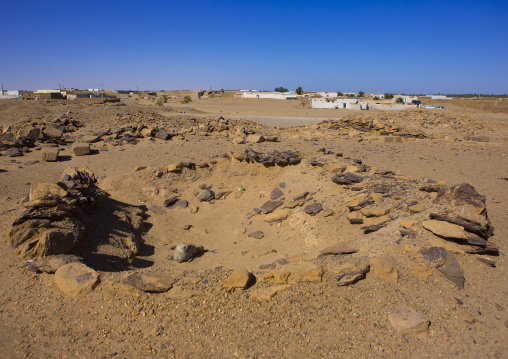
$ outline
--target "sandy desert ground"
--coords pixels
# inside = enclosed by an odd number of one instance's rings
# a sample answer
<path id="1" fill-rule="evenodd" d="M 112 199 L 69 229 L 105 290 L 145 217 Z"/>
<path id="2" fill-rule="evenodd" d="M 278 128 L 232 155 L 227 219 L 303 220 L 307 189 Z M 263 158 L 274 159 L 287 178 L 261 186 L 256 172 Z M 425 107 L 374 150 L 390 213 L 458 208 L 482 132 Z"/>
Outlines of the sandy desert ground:
<path id="1" fill-rule="evenodd" d="M 247 100 L 219 97 L 182 104 L 176 97 L 160 108 L 151 100 L 124 99 L 121 103 L 86 105 L 75 102 L 3 100 L 0 104 L 0 248 L 0 351 L 3 358 L 73 358 L 336 358 L 505 358 L 508 351 L 507 254 L 508 215 L 508 112 L 503 102 L 478 105 L 470 100 L 450 102 L 445 111 L 416 109 L 396 112 L 317 110 L 299 102 L 271 100 Z M 177 261 L 181 243 L 195 244 L 198 253 L 181 263 Z M 76 254 L 84 264 L 64 264 L 61 254 Z M 90 154 L 78 155 L 90 145 Z M 56 161 L 43 161 L 56 153 Z"/>

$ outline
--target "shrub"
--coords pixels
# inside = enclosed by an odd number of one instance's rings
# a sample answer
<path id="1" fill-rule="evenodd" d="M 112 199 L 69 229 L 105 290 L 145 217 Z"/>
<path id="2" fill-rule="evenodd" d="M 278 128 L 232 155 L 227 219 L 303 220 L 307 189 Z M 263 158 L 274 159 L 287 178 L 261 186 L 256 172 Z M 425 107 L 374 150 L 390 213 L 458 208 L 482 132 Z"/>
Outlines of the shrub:
<path id="1" fill-rule="evenodd" d="M 396 100 L 396 103 L 399 104 L 403 104 L 405 103 L 403 98 L 402 97 L 398 97 Z"/>
<path id="2" fill-rule="evenodd" d="M 288 89 L 281 86 L 282 87 L 278 87 L 274 89 L 274 92 L 286 92 L 290 91 Z"/>
<path id="3" fill-rule="evenodd" d="M 375 96 L 374 95 L 373 100 L 377 100 L 376 101 L 381 99 L 377 96 Z"/>
<path id="4" fill-rule="evenodd" d="M 363 97 L 365 93 L 363 91 L 359 91 L 358 93 L 358 97 L 362 98 Z"/>
<path id="5" fill-rule="evenodd" d="M 187 96 L 184 97 L 182 101 L 182 103 L 186 104 L 187 103 L 192 102 L 192 101 L 191 97 L 187 95 Z"/>
<path id="6" fill-rule="evenodd" d="M 341 92 L 337 92 L 337 96 L 339 97 L 343 96 L 343 93 Z"/>
<path id="7" fill-rule="evenodd" d="M 394 94 L 389 93 L 385 93 L 384 96 L 385 99 L 392 99 L 394 98 Z"/>
<path id="8" fill-rule="evenodd" d="M 295 91 L 298 95 L 302 95 L 303 91 L 302 87 L 298 87 Z"/>
<path id="9" fill-rule="evenodd" d="M 163 96 L 162 94 L 163 103 L 167 103 L 169 98 L 169 96 L 165 94 Z"/>
<path id="10" fill-rule="evenodd" d="M 156 105 L 160 107 L 163 107 L 164 105 L 164 100 L 162 98 L 158 98 L 156 102 Z"/>

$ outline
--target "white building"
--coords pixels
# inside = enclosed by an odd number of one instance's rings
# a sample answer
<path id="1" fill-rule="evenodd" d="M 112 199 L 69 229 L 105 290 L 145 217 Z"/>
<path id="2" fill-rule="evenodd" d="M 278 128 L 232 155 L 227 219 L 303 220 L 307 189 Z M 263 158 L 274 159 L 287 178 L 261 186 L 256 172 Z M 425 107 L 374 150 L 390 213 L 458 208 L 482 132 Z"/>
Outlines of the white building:
<path id="1" fill-rule="evenodd" d="M 248 91 L 244 91 L 246 92 L 242 92 L 241 98 L 248 98 L 269 99 L 280 99 L 284 100 L 289 99 L 296 99 L 298 95 L 295 95 L 291 92 L 282 93 L 278 92 L 268 92 Z"/>
<path id="2" fill-rule="evenodd" d="M 412 104 L 413 99 L 414 100 L 417 100 L 417 97 L 415 96 L 396 95 L 394 95 L 394 96 L 393 100 L 392 98 L 392 103 L 396 103 L 397 100 L 400 96 L 403 99 L 405 104 Z"/>
<path id="3" fill-rule="evenodd" d="M 353 99 L 341 99 L 319 98 L 312 98 L 312 108 L 329 109 L 341 109 L 360 110 L 365 110 L 369 109 L 369 103 L 364 101 L 360 101 L 357 99 L 351 98 Z"/>
<path id="4" fill-rule="evenodd" d="M 448 97 L 445 95 L 430 95 L 430 98 L 433 100 L 449 100 L 454 98 Z"/>
<path id="5" fill-rule="evenodd" d="M 315 93 L 317 94 L 324 98 L 336 98 L 337 96 L 337 92 L 319 92 Z"/>
<path id="6" fill-rule="evenodd" d="M 19 91 L 15 90 L 16 91 L 12 90 L 6 91 L 8 90 L 2 90 L 0 94 L 0 99 L 11 99 L 18 98 L 19 96 Z"/>

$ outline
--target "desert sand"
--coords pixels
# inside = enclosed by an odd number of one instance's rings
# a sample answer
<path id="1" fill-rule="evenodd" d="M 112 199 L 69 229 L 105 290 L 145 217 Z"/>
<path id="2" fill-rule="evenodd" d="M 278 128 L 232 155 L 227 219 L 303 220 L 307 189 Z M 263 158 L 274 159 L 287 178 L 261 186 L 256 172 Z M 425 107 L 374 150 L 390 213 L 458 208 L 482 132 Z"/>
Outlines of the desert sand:
<path id="1" fill-rule="evenodd" d="M 0 348 L 3 357 L 68 358 L 236 358 L 368 357 L 379 358 L 504 358 L 508 349 L 507 261 L 508 207 L 508 112 L 503 102 L 478 105 L 470 100 L 450 102 L 443 111 L 418 109 L 390 112 L 311 109 L 308 102 L 234 99 L 226 96 L 181 103 L 178 92 L 168 93 L 172 98 L 161 108 L 150 100 L 122 99 L 121 103 L 86 105 L 75 101 L 0 101 L 0 231 L 2 235 L 0 265 Z M 177 261 L 181 243 L 194 244 L 197 252 L 182 262 Z M 53 255 L 75 254 L 83 264 L 63 264 Z M 50 243 L 50 231 L 70 234 Z M 54 262 L 49 274 L 43 260 L 47 254 Z M 55 162 L 43 160 L 59 148 Z M 89 155 L 78 151 L 89 148 Z"/>

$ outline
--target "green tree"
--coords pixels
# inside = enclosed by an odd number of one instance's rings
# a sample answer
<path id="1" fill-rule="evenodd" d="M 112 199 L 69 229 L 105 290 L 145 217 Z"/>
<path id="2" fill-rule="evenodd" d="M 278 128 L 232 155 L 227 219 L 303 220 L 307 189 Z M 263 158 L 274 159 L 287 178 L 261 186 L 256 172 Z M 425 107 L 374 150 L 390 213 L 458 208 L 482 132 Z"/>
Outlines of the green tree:
<path id="1" fill-rule="evenodd" d="M 377 100 L 376 101 L 381 99 L 377 96 L 375 96 L 374 95 L 373 100 Z"/>
<path id="2" fill-rule="evenodd" d="M 297 94 L 298 95 L 302 95 L 303 91 L 302 87 L 298 87 L 295 91 Z"/>
<path id="3" fill-rule="evenodd" d="M 163 102 L 164 102 L 162 98 L 158 98 L 156 102 L 156 105 L 160 107 L 163 107 L 164 106 Z"/>
<path id="4" fill-rule="evenodd" d="M 337 91 L 337 96 L 339 97 L 343 96 L 343 93 L 339 91 L 338 93 Z"/>
<path id="5" fill-rule="evenodd" d="M 385 99 L 392 99 L 394 98 L 394 94 L 390 93 L 385 93 L 384 96 Z"/>
<path id="6" fill-rule="evenodd" d="M 405 103 L 403 98 L 402 97 L 398 97 L 396 100 L 396 103 L 399 104 L 403 104 Z"/>
<path id="7" fill-rule="evenodd" d="M 359 91 L 357 95 L 358 95 L 358 97 L 362 98 L 363 97 L 365 93 L 363 91 Z"/>
<path id="8" fill-rule="evenodd" d="M 278 87 L 274 89 L 274 92 L 288 92 L 288 89 L 281 86 L 282 87 Z"/>

